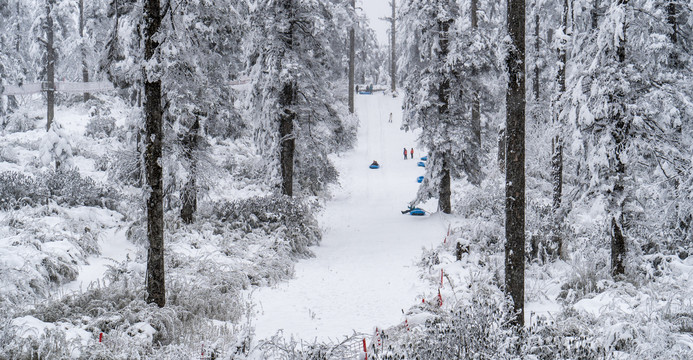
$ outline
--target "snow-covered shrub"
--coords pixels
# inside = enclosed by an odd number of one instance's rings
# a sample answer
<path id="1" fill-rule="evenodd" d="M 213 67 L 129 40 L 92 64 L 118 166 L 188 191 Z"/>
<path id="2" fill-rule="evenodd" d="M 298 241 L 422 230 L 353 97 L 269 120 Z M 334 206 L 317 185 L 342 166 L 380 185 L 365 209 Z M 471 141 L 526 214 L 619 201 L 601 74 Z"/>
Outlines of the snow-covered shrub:
<path id="1" fill-rule="evenodd" d="M 218 203 L 214 205 L 213 216 L 218 220 L 226 223 L 235 228 L 241 229 L 247 233 L 260 229 L 268 234 L 279 230 L 283 242 L 275 245 L 281 247 L 287 247 L 291 254 L 295 256 L 311 256 L 312 254 L 308 247 L 320 243 L 321 233 L 316 220 L 312 214 L 315 212 L 314 205 L 310 205 L 299 199 L 278 195 L 272 195 L 264 197 L 256 197 L 230 202 Z"/>
<path id="2" fill-rule="evenodd" d="M 109 163 L 108 170 L 109 176 L 119 183 L 139 187 L 143 181 L 143 167 L 141 154 L 135 150 L 126 149 L 117 151 L 109 156 L 108 165 Z"/>
<path id="3" fill-rule="evenodd" d="M 116 126 L 116 122 L 115 118 L 109 115 L 105 115 L 98 111 L 93 108 L 90 112 L 90 117 L 85 130 L 85 135 L 95 138 L 101 138 L 110 137 L 114 133 Z"/>
<path id="4" fill-rule="evenodd" d="M 17 164 L 19 163 L 19 159 L 17 153 L 13 147 L 8 146 L 1 149 L 0 150 L 0 161 Z"/>
<path id="5" fill-rule="evenodd" d="M 6 119 L 4 123 L 1 124 L 6 131 L 11 133 L 22 132 L 33 130 L 36 128 L 36 122 L 38 119 L 30 116 L 27 112 L 19 111 L 8 114 L 4 119 Z"/>
<path id="6" fill-rule="evenodd" d="M 72 147 L 69 141 L 69 136 L 61 127 L 58 122 L 54 122 L 50 128 L 43 137 L 41 141 L 39 150 L 40 154 L 39 156 L 41 161 L 44 166 L 49 166 L 54 162 L 58 162 L 63 167 L 69 167 L 72 162 Z"/>
<path id="7" fill-rule="evenodd" d="M 74 169 L 61 169 L 45 173 L 45 185 L 48 190 L 49 196 L 58 203 L 70 206 L 75 206 L 79 205 L 88 206 L 96 206 L 105 207 L 111 209 L 115 208 L 117 195 L 112 189 L 98 185 L 94 180 L 89 177 L 82 177 L 78 171 Z"/>
<path id="8" fill-rule="evenodd" d="M 26 205 L 35 206 L 44 202 L 47 198 L 48 190 L 42 181 L 32 176 L 17 172 L 2 172 L 0 175 L 0 209 L 15 209 Z"/>
<path id="9" fill-rule="evenodd" d="M 34 326 L 22 331 L 25 336 L 17 336 L 18 327 L 10 321 L 0 322 L 0 358 L 29 358 L 39 350 L 45 355 L 47 349 L 51 349 L 50 358 L 141 359 L 146 358 L 189 359 L 200 355 L 200 346 L 204 344 L 205 353 L 228 356 L 245 353 L 249 349 L 247 325 L 233 325 L 213 321 L 200 315 L 193 309 L 172 303 L 171 299 L 180 298 L 176 285 L 166 291 L 170 301 L 164 309 L 145 302 L 145 264 L 123 262 L 111 267 L 107 272 L 107 286 L 92 288 L 82 293 L 67 295 L 58 300 L 39 303 L 24 315 L 33 319 Z M 215 296 L 200 299 L 214 304 L 217 300 Z M 37 331 L 37 328 L 49 328 L 53 332 Z M 83 335 L 75 340 L 75 332 Z M 103 334 L 101 343 L 98 337 Z"/>
<path id="10" fill-rule="evenodd" d="M 589 258 L 575 253 L 571 265 L 573 270 L 570 274 L 568 279 L 561 287 L 561 291 L 557 298 L 569 304 L 571 304 L 587 296 L 603 291 L 605 286 L 604 281 L 610 280 L 610 270 L 608 266 L 608 253 L 603 251 L 595 253 Z"/>

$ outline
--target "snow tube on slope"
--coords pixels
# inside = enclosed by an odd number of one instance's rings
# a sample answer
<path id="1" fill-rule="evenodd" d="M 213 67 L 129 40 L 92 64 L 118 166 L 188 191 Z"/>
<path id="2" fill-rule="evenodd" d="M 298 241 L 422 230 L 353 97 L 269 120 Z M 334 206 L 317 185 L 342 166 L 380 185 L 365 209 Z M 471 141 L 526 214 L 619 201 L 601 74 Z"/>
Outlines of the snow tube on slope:
<path id="1" fill-rule="evenodd" d="M 424 176 L 419 176 L 418 178 L 417 176 L 417 181 L 418 183 L 422 183 L 422 182 L 424 178 Z"/>
<path id="2" fill-rule="evenodd" d="M 424 156 L 420 158 L 420 160 L 425 161 L 427 161 L 428 157 L 427 159 L 427 156 Z"/>
<path id="3" fill-rule="evenodd" d="M 421 216 L 425 215 L 425 211 L 419 208 L 414 208 L 413 210 L 409 212 L 410 215 L 415 216 Z"/>
<path id="4" fill-rule="evenodd" d="M 379 167 L 381 166 L 372 164 L 368 167 L 371 169 L 379 169 Z"/>
<path id="5" fill-rule="evenodd" d="M 417 163 L 417 166 L 421 167 L 425 167 L 425 163 L 421 161 Z"/>
<path id="6" fill-rule="evenodd" d="M 373 93 L 370 91 L 359 91 L 358 94 L 363 95 L 370 95 Z"/>

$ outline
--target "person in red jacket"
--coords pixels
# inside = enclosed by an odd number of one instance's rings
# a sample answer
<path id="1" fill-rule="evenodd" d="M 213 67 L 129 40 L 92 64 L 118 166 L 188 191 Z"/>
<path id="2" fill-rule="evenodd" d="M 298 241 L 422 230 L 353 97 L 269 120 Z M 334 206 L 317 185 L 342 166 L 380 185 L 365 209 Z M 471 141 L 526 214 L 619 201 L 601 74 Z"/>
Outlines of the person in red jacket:
<path id="1" fill-rule="evenodd" d="M 411 159 L 413 159 L 414 151 L 414 150 L 412 147 L 410 151 Z M 406 155 L 405 153 L 405 158 L 406 156 Z M 406 153 L 406 149 L 405 152 Z"/>
<path id="2" fill-rule="evenodd" d="M 403 150 L 404 160 L 408 159 L 407 158 L 407 151 L 406 146 Z"/>

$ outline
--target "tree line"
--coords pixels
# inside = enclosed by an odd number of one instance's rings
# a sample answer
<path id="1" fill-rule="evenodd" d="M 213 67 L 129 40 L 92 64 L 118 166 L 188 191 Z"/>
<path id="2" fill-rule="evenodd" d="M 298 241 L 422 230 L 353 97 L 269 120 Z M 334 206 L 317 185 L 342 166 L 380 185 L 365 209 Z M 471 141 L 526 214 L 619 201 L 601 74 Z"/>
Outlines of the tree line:
<path id="1" fill-rule="evenodd" d="M 540 1 L 508 0 L 506 4 L 482 0 L 403 0 L 398 17 L 402 51 L 400 55 L 405 92 L 404 129 L 421 129 L 420 143 L 430 151 L 426 174 L 414 203 L 437 197 L 439 212 L 453 213 L 451 179 L 464 179 L 479 188 L 488 177 L 505 175 L 505 290 L 514 303 L 516 324 L 523 325 L 524 265 L 527 260 L 567 258 L 569 243 L 591 241 L 609 246 L 611 275 L 617 280 L 628 276 L 628 266 L 642 254 L 679 252 L 691 245 L 688 185 L 693 180 L 690 161 L 691 71 L 691 4 L 675 0 L 588 0 Z M 602 209 L 603 219 L 587 241 L 572 231 L 575 219 L 570 217 L 571 212 L 587 203 Z M 529 206 L 539 214 L 530 214 L 537 229 L 524 227 Z M 530 178 L 537 199 L 526 199 L 526 180 Z M 542 163 L 525 163 L 527 149 L 545 152 L 527 154 Z M 533 184 L 547 184 L 542 190 Z M 497 159 L 487 156 L 495 151 Z"/>

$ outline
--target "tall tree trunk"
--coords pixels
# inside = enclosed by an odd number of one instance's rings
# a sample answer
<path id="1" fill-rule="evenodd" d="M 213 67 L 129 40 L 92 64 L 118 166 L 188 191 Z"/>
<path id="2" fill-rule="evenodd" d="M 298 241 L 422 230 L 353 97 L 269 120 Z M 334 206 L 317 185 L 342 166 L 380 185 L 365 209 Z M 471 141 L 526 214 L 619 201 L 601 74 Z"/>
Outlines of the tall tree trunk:
<path id="1" fill-rule="evenodd" d="M 599 14 L 600 0 L 593 0 L 592 2 L 591 17 L 591 28 L 592 30 L 596 30 L 598 28 Z"/>
<path id="2" fill-rule="evenodd" d="M 15 45 L 15 53 L 19 53 L 20 49 L 20 45 L 22 36 L 21 27 L 21 21 L 18 20 L 16 24 Z M 21 1 L 17 1 L 16 6 L 17 15 L 17 19 L 21 19 L 22 18 L 21 13 L 21 7 L 20 5 Z"/>
<path id="3" fill-rule="evenodd" d="M 194 220 L 194 215 L 197 209 L 197 187 L 196 183 L 197 173 L 197 159 L 196 152 L 199 148 L 200 132 L 200 122 L 197 114 L 195 120 L 191 127 L 183 140 L 183 148 L 185 152 L 185 156 L 189 164 L 189 177 L 184 187 L 181 195 L 182 205 L 180 215 L 184 223 L 191 224 Z"/>
<path id="4" fill-rule="evenodd" d="M 79 0 L 78 7 L 79 5 L 79 31 L 80 39 L 82 43 L 80 48 L 82 65 L 82 78 L 85 83 L 89 82 L 89 74 L 87 64 L 86 55 L 86 46 L 84 43 L 84 30 L 85 26 L 84 11 L 84 0 Z M 89 101 L 89 93 L 84 93 L 84 102 Z"/>
<path id="5" fill-rule="evenodd" d="M 450 214 L 452 209 L 451 204 L 451 180 L 450 171 L 448 168 L 447 161 L 443 159 L 443 167 L 441 171 L 441 176 L 439 192 L 439 196 L 438 207 L 441 212 L 448 214 Z"/>
<path id="6" fill-rule="evenodd" d="M 391 0 L 391 43 L 390 52 L 391 50 L 390 59 L 390 68 L 391 86 L 391 90 L 393 94 L 396 92 L 396 7 L 395 0 Z"/>
<path id="7" fill-rule="evenodd" d="M 520 327 L 524 325 L 524 268 L 525 244 L 525 94 L 525 0 L 508 0 L 507 17 L 508 32 L 511 40 L 511 45 L 506 59 L 508 70 L 508 86 L 506 96 L 506 194 L 505 198 L 506 210 L 506 220 L 505 229 L 506 235 L 505 258 L 505 291 L 511 297 L 516 316 L 513 321 L 516 326 Z"/>
<path id="8" fill-rule="evenodd" d="M 164 307 L 166 302 L 165 291 L 164 245 L 163 181 L 161 162 L 162 152 L 163 129 L 161 95 L 161 80 L 150 81 L 149 77 L 145 76 L 144 85 L 145 92 L 144 109 L 146 119 L 145 156 L 145 164 L 146 180 L 150 191 L 147 201 L 147 233 L 149 241 L 149 247 L 147 265 L 147 289 L 148 295 L 146 301 L 150 303 L 155 303 L 160 307 Z M 157 37 L 161 23 L 160 6 L 159 0 L 145 0 L 143 19 L 145 26 L 144 32 L 145 52 L 144 61 L 148 62 L 154 57 L 159 45 Z"/>
<path id="9" fill-rule="evenodd" d="M 668 15 L 667 20 L 672 29 L 671 28 L 670 39 L 672 44 L 676 44 L 678 39 L 677 10 L 676 6 L 677 0 L 669 0 L 667 7 L 667 11 Z"/>
<path id="10" fill-rule="evenodd" d="M 280 110 L 279 119 L 280 159 L 280 163 L 282 179 L 281 188 L 282 194 L 289 196 L 293 196 L 293 183 L 294 163 L 295 145 L 294 122 L 297 117 L 295 107 L 297 100 L 297 84 L 293 81 L 283 83 L 279 97 Z M 293 21 L 289 27 L 283 37 L 287 49 L 293 48 Z M 293 17 L 294 10 L 291 1 L 286 1 L 283 5 L 287 13 Z"/>
<path id="11" fill-rule="evenodd" d="M 293 196 L 293 171 L 294 165 L 295 137 L 293 132 L 294 128 L 294 122 L 296 115 L 293 109 L 296 97 L 296 88 L 294 83 L 284 83 L 280 97 L 280 105 L 283 109 L 279 117 L 279 131 L 281 147 L 280 152 L 280 159 L 282 179 L 281 189 L 283 194 L 289 196 Z"/>
<path id="12" fill-rule="evenodd" d="M 498 145 L 497 162 L 500 170 L 505 174 L 506 160 L 506 133 L 505 129 L 500 129 L 498 135 L 498 142 L 497 140 Z"/>
<path id="13" fill-rule="evenodd" d="M 538 7 L 535 7 L 535 57 L 536 55 L 534 70 L 534 78 L 533 87 L 535 100 L 539 102 L 540 94 L 540 70 L 538 65 L 538 61 L 540 49 L 540 40 L 539 33 L 540 25 L 539 27 L 540 20 Z"/>
<path id="14" fill-rule="evenodd" d="M 475 176 L 471 176 L 470 180 L 473 185 L 480 185 L 482 174 L 480 165 L 481 143 L 480 101 L 479 92 L 475 90 L 472 95 L 471 118 L 471 127 L 473 136 L 471 145 L 473 154 L 471 155 L 472 167 L 477 173 Z M 478 29 L 478 3 L 477 5 L 478 0 L 471 0 L 471 7 L 470 11 L 471 15 L 471 25 L 474 30 Z"/>
<path id="15" fill-rule="evenodd" d="M 47 106 L 47 118 L 46 131 L 50 130 L 54 117 L 55 93 L 55 60 L 54 35 L 52 11 L 55 0 L 46 0 L 46 29 L 45 27 L 46 34 L 46 84 Z"/>
<path id="16" fill-rule="evenodd" d="M 561 208 L 562 201 L 563 161 L 563 142 L 560 135 L 556 135 L 552 140 L 552 158 L 551 156 L 553 194 L 552 211 L 553 217 L 551 235 L 551 244 L 549 248 L 549 254 L 553 258 L 560 257 L 563 251 L 562 233 L 563 218 Z M 559 49 L 558 61 L 559 63 L 557 76 L 558 86 L 558 91 L 555 101 L 553 119 L 554 126 L 560 127 L 558 118 L 559 114 L 557 107 L 566 90 L 566 80 L 567 50 L 568 42 L 561 39 L 561 46 Z M 570 36 L 571 32 L 568 25 L 569 15 L 569 4 L 568 0 L 564 0 L 562 19 L 562 31 L 564 35 Z"/>
<path id="17" fill-rule="evenodd" d="M 353 114 L 354 112 L 355 78 L 355 26 L 353 24 L 349 31 L 349 53 L 348 88 L 349 94 L 348 99 L 349 111 Z M 355 0 L 351 0 L 352 9 L 355 14 Z"/>
<path id="18" fill-rule="evenodd" d="M 439 193 L 439 209 L 444 213 L 451 214 L 451 206 L 450 171 L 447 158 L 450 154 L 444 153 L 438 154 L 443 157 L 441 173 L 441 177 Z M 445 123 L 449 121 L 449 115 L 450 80 L 448 75 L 444 74 L 438 89 L 439 113 L 440 116 L 438 121 Z M 453 20 L 448 20 L 442 21 L 438 20 L 439 36 L 439 40 L 438 61 L 442 63 L 446 61 L 449 51 L 449 28 Z"/>
<path id="19" fill-rule="evenodd" d="M 611 264 L 612 276 L 619 277 L 625 273 L 625 264 L 626 250 L 624 230 L 625 181 L 626 171 L 626 167 L 622 157 L 622 151 L 625 149 L 628 136 L 628 125 L 623 118 L 625 110 L 621 94 L 616 94 L 612 101 L 617 102 L 612 105 L 617 109 L 613 120 L 615 125 L 612 131 L 612 135 L 614 142 L 614 157 L 612 163 L 614 182 L 613 190 L 610 196 L 612 216 L 611 223 L 612 227 L 611 234 Z M 626 37 L 627 23 L 624 17 L 623 30 L 623 36 L 620 40 L 616 53 L 619 64 L 624 65 L 626 58 Z M 625 8 L 629 0 L 617 0 L 617 4 Z"/>

